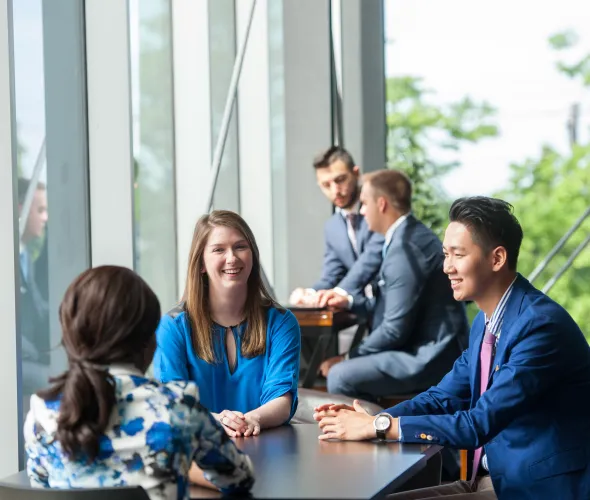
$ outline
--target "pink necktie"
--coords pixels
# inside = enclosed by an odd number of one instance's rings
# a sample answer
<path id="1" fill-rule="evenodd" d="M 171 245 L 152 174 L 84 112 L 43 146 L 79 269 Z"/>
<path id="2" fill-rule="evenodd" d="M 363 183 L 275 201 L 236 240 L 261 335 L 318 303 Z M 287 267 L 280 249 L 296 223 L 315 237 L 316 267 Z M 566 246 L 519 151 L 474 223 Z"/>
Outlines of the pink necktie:
<path id="1" fill-rule="evenodd" d="M 486 325 L 485 332 L 480 354 L 480 396 L 486 391 L 492 360 L 494 346 L 496 338 L 492 333 L 490 333 Z M 474 455 L 473 468 L 471 482 L 473 484 L 475 480 L 479 466 L 483 449 L 481 446 L 480 448 L 476 449 Z"/>

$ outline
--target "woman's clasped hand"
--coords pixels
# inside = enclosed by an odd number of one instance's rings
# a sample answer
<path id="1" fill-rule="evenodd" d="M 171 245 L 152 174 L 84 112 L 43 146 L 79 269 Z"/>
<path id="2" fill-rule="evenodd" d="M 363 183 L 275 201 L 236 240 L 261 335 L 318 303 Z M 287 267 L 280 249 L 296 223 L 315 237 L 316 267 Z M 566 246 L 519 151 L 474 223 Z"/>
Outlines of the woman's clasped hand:
<path id="1" fill-rule="evenodd" d="M 243 414 L 242 412 L 229 410 L 223 410 L 222 412 L 216 415 L 216 420 L 221 424 L 228 435 L 232 437 L 247 437 L 259 435 L 261 428 L 259 419 L 250 414 Z"/>

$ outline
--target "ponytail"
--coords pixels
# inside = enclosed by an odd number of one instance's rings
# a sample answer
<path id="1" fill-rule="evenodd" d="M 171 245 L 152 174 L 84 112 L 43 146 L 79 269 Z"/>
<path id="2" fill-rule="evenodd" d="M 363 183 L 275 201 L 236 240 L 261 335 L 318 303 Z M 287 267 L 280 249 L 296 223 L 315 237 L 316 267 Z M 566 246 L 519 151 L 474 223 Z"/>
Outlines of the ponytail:
<path id="1" fill-rule="evenodd" d="M 48 389 L 40 391 L 36 394 L 47 402 L 59 402 L 58 409 L 56 437 L 66 455 L 72 460 L 91 462 L 102 457 L 100 448 L 101 440 L 113 418 L 117 418 L 116 406 L 117 400 L 115 379 L 111 376 L 106 365 L 121 363 L 130 364 L 144 371 L 148 368 L 155 349 L 155 333 L 160 317 L 160 307 L 157 297 L 144 280 L 131 270 L 116 266 L 101 266 L 87 270 L 77 277 L 68 288 L 59 309 L 60 321 L 63 333 L 62 342 L 68 357 L 68 371 L 48 381 L 53 385 Z"/>
<path id="2" fill-rule="evenodd" d="M 70 363 L 70 369 L 61 375 L 49 380 L 54 385 L 49 389 L 39 392 L 38 396 L 47 401 L 60 398 L 56 437 L 65 453 L 71 459 L 82 459 L 90 463 L 100 454 L 100 437 L 106 429 L 109 423 L 112 411 L 116 403 L 115 382 L 105 367 L 81 360 L 76 360 Z"/>

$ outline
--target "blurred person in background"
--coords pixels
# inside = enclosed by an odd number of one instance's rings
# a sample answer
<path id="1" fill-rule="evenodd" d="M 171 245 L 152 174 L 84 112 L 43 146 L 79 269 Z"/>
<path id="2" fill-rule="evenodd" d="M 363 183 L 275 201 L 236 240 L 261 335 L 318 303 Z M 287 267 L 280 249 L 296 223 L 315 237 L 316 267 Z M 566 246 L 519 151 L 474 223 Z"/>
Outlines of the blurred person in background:
<path id="1" fill-rule="evenodd" d="M 18 195 L 19 225 L 24 224 L 19 251 L 19 271 L 20 279 L 18 309 L 23 363 L 23 389 L 26 411 L 29 398 L 35 391 L 46 384 L 48 371 L 50 342 L 49 331 L 49 320 L 46 285 L 48 276 L 37 276 L 37 270 L 42 269 L 46 272 L 48 267 L 40 267 L 36 264 L 41 253 L 45 260 L 47 256 L 46 243 L 46 227 L 48 219 L 47 202 L 47 191 L 44 183 L 39 182 L 34 190 L 32 200 L 28 214 L 23 214 L 25 199 L 30 186 L 30 181 L 23 178 L 18 178 Z M 39 281 L 45 285 L 39 286 Z"/>
<path id="2" fill-rule="evenodd" d="M 375 401 L 381 397 L 418 392 L 438 383 L 453 365 L 467 344 L 469 327 L 464 305 L 454 300 L 451 285 L 443 270 L 444 255 L 441 242 L 437 236 L 412 214 L 412 185 L 406 174 L 396 170 L 381 170 L 364 175 L 361 196 L 362 212 L 370 229 L 384 236 L 382 248 L 383 261 L 379 274 L 379 292 L 376 298 L 367 298 L 362 294 L 346 297 L 334 290 L 326 292 L 320 304 L 351 310 L 358 314 L 373 313 L 373 328 L 368 336 L 345 354 L 329 358 L 319 368 L 327 379 L 328 392 Z"/>
<path id="3" fill-rule="evenodd" d="M 324 239 L 325 249 L 321 278 L 311 288 L 297 288 L 291 293 L 290 304 L 298 306 L 317 306 L 326 290 L 336 289 L 343 295 L 365 293 L 371 297 L 376 289 L 373 281 L 382 261 L 381 251 L 384 237 L 371 231 L 360 213 L 360 193 L 359 180 L 360 170 L 349 152 L 341 146 L 333 146 L 317 156 L 313 163 L 318 184 L 323 193 L 335 207 L 335 213 L 326 221 Z"/>

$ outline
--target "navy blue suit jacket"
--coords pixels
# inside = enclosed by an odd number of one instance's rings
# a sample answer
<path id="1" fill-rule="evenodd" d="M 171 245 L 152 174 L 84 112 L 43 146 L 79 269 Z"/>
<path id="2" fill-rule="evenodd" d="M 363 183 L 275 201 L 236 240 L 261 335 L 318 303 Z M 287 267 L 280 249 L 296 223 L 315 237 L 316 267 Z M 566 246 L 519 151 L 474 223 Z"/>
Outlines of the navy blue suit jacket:
<path id="1" fill-rule="evenodd" d="M 408 380 L 418 391 L 438 382 L 448 371 L 467 344 L 469 327 L 463 304 L 454 300 L 449 278 L 443 272 L 444 257 L 441 243 L 436 235 L 413 215 L 409 215 L 394 232 L 379 273 L 379 292 L 374 299 L 367 299 L 361 295 L 355 296 L 353 311 L 359 313 L 366 311 L 373 314 L 373 330 L 360 344 L 348 353 L 351 358 L 383 352 L 390 352 L 381 370 L 399 380 Z"/>
<path id="2" fill-rule="evenodd" d="M 456 448 L 474 449 L 484 445 L 490 472 L 496 494 L 501 499 L 590 499 L 590 348 L 578 326 L 563 308 L 531 285 L 526 279 L 519 275 L 509 298 L 486 392 L 480 398 L 480 368 L 479 357 L 485 326 L 483 313 L 479 313 L 472 326 L 468 348 L 456 362 L 452 370 L 439 384 L 413 399 L 387 410 L 394 417 L 400 416 L 404 442 L 435 443 Z"/>
<path id="3" fill-rule="evenodd" d="M 362 292 L 366 285 L 373 281 L 381 265 L 382 257 L 383 237 L 379 234 L 370 231 L 364 217 L 360 217 L 356 233 L 359 250 L 358 258 L 355 253 L 347 233 L 347 226 L 346 221 L 341 213 L 335 212 L 325 225 L 325 251 L 321 279 L 312 286 L 316 290 L 340 287 L 352 295 Z"/>

